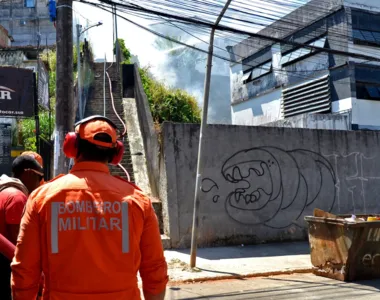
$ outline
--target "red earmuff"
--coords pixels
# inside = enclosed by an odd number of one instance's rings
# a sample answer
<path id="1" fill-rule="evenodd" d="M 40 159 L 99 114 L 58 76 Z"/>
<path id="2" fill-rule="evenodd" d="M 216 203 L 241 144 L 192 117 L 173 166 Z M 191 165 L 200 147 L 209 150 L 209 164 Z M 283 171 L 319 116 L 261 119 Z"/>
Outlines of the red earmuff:
<path id="1" fill-rule="evenodd" d="M 74 132 L 70 132 L 66 134 L 63 146 L 63 151 L 66 157 L 71 158 L 76 158 L 77 156 L 78 151 L 77 146 L 77 134 Z"/>
<path id="2" fill-rule="evenodd" d="M 71 158 L 76 158 L 78 153 L 78 134 L 74 132 L 70 132 L 66 134 L 63 146 L 63 151 L 66 157 Z M 117 140 L 116 150 L 114 155 L 110 163 L 110 164 L 115 165 L 119 165 L 122 159 L 124 152 L 124 146 L 123 141 Z M 82 120 L 76 123 L 75 126 L 76 127 L 81 125 L 92 120 L 98 119 L 107 121 L 108 123 L 116 129 L 116 125 L 110 120 L 107 118 L 102 116 L 96 115 L 97 116 L 92 116 Z"/>
<path id="3" fill-rule="evenodd" d="M 118 139 L 117 144 L 115 154 L 110 163 L 110 164 L 115 165 L 117 165 L 121 163 L 123 157 L 124 151 L 124 144 L 120 141 Z"/>

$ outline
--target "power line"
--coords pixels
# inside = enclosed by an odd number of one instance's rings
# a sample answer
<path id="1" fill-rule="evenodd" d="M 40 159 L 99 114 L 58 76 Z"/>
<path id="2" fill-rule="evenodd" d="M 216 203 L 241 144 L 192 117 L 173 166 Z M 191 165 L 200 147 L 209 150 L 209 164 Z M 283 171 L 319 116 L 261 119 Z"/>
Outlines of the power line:
<path id="1" fill-rule="evenodd" d="M 265 14 L 268 15 L 268 11 L 271 12 L 271 10 L 267 8 L 269 2 L 271 6 L 275 5 L 279 10 L 283 11 L 284 7 L 288 7 L 287 11 L 297 8 L 302 4 L 310 11 L 319 13 L 320 20 L 338 11 L 343 9 L 343 5 L 334 5 L 335 12 L 329 9 L 330 1 L 319 0 L 317 5 L 314 5 L 315 1 L 311 1 L 307 4 L 303 1 L 292 1 L 296 4 L 291 5 L 281 2 L 273 0 L 265 0 L 267 1 L 254 1 L 254 6 L 250 0 L 249 6 L 257 8 L 259 3 L 262 2 L 261 10 L 265 10 Z M 248 22 L 248 24 L 258 24 L 262 27 L 266 26 L 265 30 L 268 28 L 277 30 L 275 32 L 285 32 L 281 36 L 286 36 L 290 34 L 289 30 L 289 26 L 295 30 L 298 28 L 303 29 L 311 25 L 305 22 L 299 26 L 299 20 L 291 18 L 293 11 L 281 19 L 279 14 L 275 15 L 275 18 L 269 18 L 261 15 L 257 16 L 257 11 L 244 7 L 245 11 L 242 13 L 251 16 L 252 14 L 261 19 L 267 18 L 270 22 L 277 21 L 271 24 L 265 24 L 243 20 L 243 22 Z M 214 13 L 215 9 L 207 11 L 207 1 L 179 1 L 177 0 L 167 1 L 158 0 L 154 1 L 138 0 L 129 5 L 134 6 L 138 5 L 135 3 L 143 3 L 145 8 L 153 3 L 155 8 L 166 9 L 174 6 L 177 9 L 182 9 L 182 13 L 185 9 L 185 15 L 189 10 L 192 14 L 194 7 L 203 14 L 208 13 L 211 17 Z M 347 45 L 347 39 L 352 40 L 352 36 L 345 35 L 340 31 L 329 27 L 329 44 L 335 46 L 343 46 Z M 316 15 L 308 19 L 308 14 L 305 14 L 303 18 L 309 22 L 316 23 Z M 374 57 L 378 54 L 367 49 L 367 53 L 371 53 Z M 235 2 L 244 4 L 247 2 L 235 0 Z M 203 9 L 198 8 L 199 4 L 203 4 Z M 235 20 L 235 21 L 241 21 L 241 18 Z M 239 44 L 245 45 L 244 41 Z M 238 23 L 229 22 L 234 25 Z M 144 11 L 139 13 L 144 15 Z M 282 24 L 282 27 L 277 24 Z M 225 19 L 229 17 L 226 15 Z M 188 4 L 196 2 L 194 4 Z"/>
<path id="2" fill-rule="evenodd" d="M 261 39 L 270 41 L 276 43 L 280 43 L 290 45 L 296 47 L 301 47 L 312 50 L 316 50 L 338 55 L 366 60 L 371 61 L 375 61 L 380 62 L 380 58 L 373 57 L 371 56 L 344 51 L 313 46 L 283 39 L 270 36 L 266 36 L 262 34 L 257 33 L 253 33 L 238 29 L 227 27 L 223 25 L 219 25 L 215 28 L 224 31 L 247 35 Z M 138 6 L 134 5 L 134 8 L 130 6 L 125 4 L 121 4 L 113 1 L 107 0 L 101 0 L 99 1 L 110 5 L 114 5 L 132 9 L 139 10 L 160 16 L 178 20 L 192 24 L 191 23 L 210 28 L 214 27 L 214 25 L 210 23 L 199 20 L 195 20 L 190 18 L 184 17 L 178 15 L 174 15 L 163 12 L 158 12 L 153 10 Z M 87 3 L 91 3 L 89 2 L 80 0 L 80 2 Z"/>
<path id="3" fill-rule="evenodd" d="M 208 51 L 196 47 L 177 40 L 173 38 L 166 36 L 148 28 L 133 21 L 125 17 L 118 14 L 115 14 L 119 17 L 129 22 L 134 25 L 147 31 L 162 38 L 169 40 L 173 42 L 192 49 L 198 51 L 208 54 Z M 288 73 L 294 73 L 294 75 L 292 75 L 302 79 L 313 79 L 316 78 L 312 76 L 302 75 L 298 74 L 300 73 L 299 71 L 295 71 L 278 69 L 274 68 L 273 70 L 277 72 Z M 104 7 L 104 5 L 96 4 L 89 2 L 87 2 L 88 4 L 99 8 L 107 12 L 111 13 L 113 12 L 107 9 L 109 7 Z M 234 62 L 229 59 L 224 57 L 217 54 L 213 54 L 213 56 L 222 60 L 230 62 Z M 321 69 L 319 70 L 315 70 L 305 71 L 306 74 L 306 72 L 311 73 L 327 71 L 329 69 Z M 264 69 L 261 65 L 256 68 L 263 69 Z M 81 2 L 86 3 L 86 0 Z M 339 82 L 338 82 L 338 84 L 344 84 Z M 244 65 L 248 65 L 250 64 L 246 64 Z"/>

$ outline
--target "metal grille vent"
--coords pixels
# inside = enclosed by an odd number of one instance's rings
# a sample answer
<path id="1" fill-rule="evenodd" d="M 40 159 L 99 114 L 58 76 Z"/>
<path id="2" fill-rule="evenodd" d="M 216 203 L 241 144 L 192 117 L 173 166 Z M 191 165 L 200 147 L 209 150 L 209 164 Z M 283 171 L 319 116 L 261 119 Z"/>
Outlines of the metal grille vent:
<path id="1" fill-rule="evenodd" d="M 284 118 L 286 118 L 302 114 L 315 113 L 326 113 L 331 111 L 330 81 L 329 75 L 327 75 L 322 77 L 315 80 L 311 81 L 292 87 L 283 90 L 282 111 Z"/>

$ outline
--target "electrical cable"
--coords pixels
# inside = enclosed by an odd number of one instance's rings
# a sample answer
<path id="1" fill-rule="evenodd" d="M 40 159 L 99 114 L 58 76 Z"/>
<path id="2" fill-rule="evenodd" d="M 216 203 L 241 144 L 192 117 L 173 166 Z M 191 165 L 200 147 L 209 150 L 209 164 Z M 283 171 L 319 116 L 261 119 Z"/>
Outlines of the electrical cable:
<path id="1" fill-rule="evenodd" d="M 117 166 L 122 169 L 125 173 L 127 177 L 129 182 L 131 181 L 131 180 L 130 176 L 127 170 L 120 164 L 117 165 Z"/>
<path id="2" fill-rule="evenodd" d="M 117 14 L 117 16 L 147 31 L 160 37 L 189 48 L 208 54 L 208 51 L 196 47 L 177 40 L 161 34 L 157 32 L 135 22 L 123 16 Z M 299 71 L 285 70 L 273 68 L 277 72 L 286 74 L 287 73 L 292 73 L 297 77 L 301 79 L 314 79 L 314 76 L 301 75 L 298 73 L 312 73 L 329 70 L 325 68 L 323 69 L 319 69 L 308 71 Z M 97 7 L 107 12 L 112 13 L 108 9 L 103 6 L 105 5 L 100 5 L 82 0 L 80 1 Z M 215 57 L 229 62 L 238 63 L 237 61 L 233 61 L 229 59 L 214 53 L 213 56 Z M 246 63 L 243 65 L 246 65 L 259 68 L 260 70 L 264 68 L 261 66 L 254 66 Z M 343 83 L 337 82 L 337 84 L 345 84 Z"/>
<path id="3" fill-rule="evenodd" d="M 281 3 L 281 4 L 277 1 L 265 1 L 265 5 L 267 2 L 276 4 L 277 6 L 281 8 L 281 12 L 283 10 L 283 6 L 289 6 L 290 9 L 294 9 L 299 7 L 298 6 L 292 5 L 290 6 L 284 3 Z M 330 45 L 332 45 L 331 41 L 333 40 L 332 34 L 334 30 L 330 28 L 329 31 L 329 41 Z M 325 13 L 331 14 L 332 12 L 326 9 L 325 9 L 318 7 L 319 10 L 324 12 Z M 286 16 L 277 21 L 283 23 L 285 22 L 284 20 L 289 16 Z M 272 21 L 276 20 L 282 16 L 279 15 L 275 15 L 276 19 L 271 18 L 271 22 Z M 294 25 L 299 23 L 297 22 L 291 22 L 293 23 L 288 22 L 289 24 L 293 24 L 293 27 L 297 25 Z M 179 3 L 181 2 L 175 1 L 165 1 L 165 6 L 167 2 L 170 2 Z M 129 14 L 134 15 L 138 14 L 137 13 L 133 13 L 129 10 Z M 340 38 L 339 42 L 343 45 L 344 41 L 343 42 Z M 268 11 L 268 8 L 264 5 L 265 11 Z M 279 28 L 276 30 L 280 31 L 284 29 L 283 28 Z M 161 1 L 154 1 L 157 3 L 164 3 Z M 154 17 L 149 16 L 148 18 L 150 19 L 154 19 Z M 314 6 L 309 3 L 308 2 L 307 6 Z M 244 42 L 239 41 L 239 43 L 244 45 Z M 273 29 L 273 24 L 267 27 L 270 27 Z M 262 24 L 262 26 L 266 26 L 269 24 Z M 377 53 L 372 52 L 376 57 Z M 295 2 L 298 4 L 304 4 L 306 3 L 301 3 Z M 371 53 L 370 49 L 369 51 L 368 49 L 367 53 Z M 341 32 L 339 32 L 340 36 L 342 36 Z M 349 39 L 353 39 L 350 35 Z M 335 46 L 338 43 L 334 43 Z M 250 45 L 251 47 L 254 45 Z M 135 5 L 134 2 L 133 5 Z M 297 26 L 300 27 L 300 25 Z M 120 11 L 120 6 L 119 9 Z"/>
<path id="4" fill-rule="evenodd" d="M 109 75 L 107 71 L 106 73 L 109 83 L 110 93 L 112 104 L 113 110 L 115 114 L 119 120 L 122 124 L 124 128 L 124 130 L 122 134 L 121 133 L 120 138 L 122 138 L 126 135 L 127 129 L 126 125 L 122 119 L 117 112 L 116 108 L 115 107 L 113 95 L 112 90 L 112 83 Z"/>
<path id="5" fill-rule="evenodd" d="M 301 47 L 312 50 L 316 50 L 338 55 L 344 56 L 353 57 L 360 59 L 372 61 L 380 61 L 380 58 L 344 51 L 333 49 L 324 48 L 296 42 L 284 39 L 271 36 L 266 36 L 262 34 L 258 33 L 253 33 L 242 30 L 221 25 L 216 26 L 210 23 L 204 21 L 196 20 L 189 18 L 177 15 L 173 15 L 165 12 L 159 12 L 145 8 L 146 7 L 139 7 L 138 9 L 142 11 L 148 12 L 159 16 L 176 19 L 181 21 L 185 21 L 189 23 L 192 23 L 211 28 L 215 28 L 219 30 L 224 31 L 247 35 L 261 39 L 270 41 L 276 43 L 281 43 L 296 47 Z M 130 6 L 123 4 L 118 3 L 108 0 L 100 0 L 100 2 L 125 7 L 130 9 Z M 95 5 L 95 4 L 84 0 L 77 0 L 84 3 Z"/>
<path id="6" fill-rule="evenodd" d="M 127 21 L 131 23 L 156 35 L 186 47 L 208 54 L 208 51 L 187 44 L 163 35 L 145 27 L 130 20 L 122 16 L 118 15 L 118 16 Z M 226 61 L 233 62 L 231 60 L 213 53 L 213 56 Z M 304 79 L 311 79 L 314 77 L 308 76 L 295 75 L 298 77 Z M 280 69 L 276 69 L 276 71 L 285 73 L 289 72 L 292 73 L 293 71 L 282 70 Z M 110 11 L 106 9 L 101 5 L 94 5 L 108 12 L 110 12 Z M 327 70 L 328 69 L 324 69 L 320 70 L 313 70 L 312 72 L 323 71 Z M 262 69 L 264 69 L 263 68 L 259 66 L 256 68 Z M 299 73 L 298 71 L 294 71 L 294 73 Z M 311 71 L 304 71 L 310 73 L 311 73 Z M 248 65 L 250 64 L 246 64 L 244 65 Z"/>
<path id="7" fill-rule="evenodd" d="M 112 105 L 114 112 L 117 117 L 122 124 L 124 128 L 124 131 L 120 136 L 121 139 L 125 136 L 127 132 L 127 128 L 125 123 L 119 115 L 115 107 L 114 99 L 112 91 L 112 83 L 109 75 L 107 71 L 106 70 L 106 74 L 108 78 L 109 84 L 109 89 Z M 125 173 L 127 177 L 129 182 L 130 182 L 130 176 L 127 170 L 119 163 L 117 166 L 122 169 Z"/>
<path id="8" fill-rule="evenodd" d="M 101 0 L 100 2 L 116 5 L 119 7 L 129 8 L 127 9 L 131 10 L 135 10 L 133 11 L 139 10 L 144 12 L 147 13 L 147 12 L 159 15 L 164 16 L 170 17 L 176 19 L 177 21 L 182 20 L 182 22 L 202 24 L 205 25 L 207 24 L 207 27 L 212 27 L 211 23 L 200 20 L 198 19 L 200 18 L 195 19 L 193 13 L 193 19 L 190 19 L 190 18 L 177 15 L 171 15 L 166 12 L 168 11 L 159 11 L 149 10 L 149 9 L 145 7 L 149 5 L 142 7 L 138 5 L 137 5 L 134 0 L 134 3 L 125 2 L 121 3 L 108 0 Z M 257 35 L 261 35 L 257 38 L 267 39 L 266 40 L 273 38 L 274 37 L 268 36 L 263 37 L 263 35 L 259 33 L 254 34 L 250 32 L 237 30 L 241 32 L 235 32 L 237 33 L 244 34 L 253 35 L 257 37 Z M 174 2 L 172 1 L 166 1 L 162 2 L 158 1 L 153 1 L 154 2 L 158 3 L 162 6 L 159 8 L 166 7 L 171 7 L 165 3 L 168 2 Z M 235 31 L 235 29 L 229 27 L 223 26 L 224 30 L 231 31 Z M 334 30 L 330 28 L 329 32 L 329 36 L 330 34 L 329 40 L 332 41 L 332 34 Z M 332 12 L 330 10 L 326 9 L 319 9 L 325 13 L 331 14 Z M 290 23 L 293 24 L 294 30 L 297 29 L 297 25 L 300 22 L 294 22 Z M 290 41 L 287 41 L 283 40 L 284 43 L 290 45 Z M 343 45 L 344 40 L 340 39 L 339 38 L 339 42 Z M 272 28 L 272 30 L 275 23 L 276 25 L 276 22 L 274 23 L 269 26 L 267 26 Z M 339 32 L 339 37 L 343 37 L 342 32 L 336 31 Z M 284 23 L 284 18 L 281 18 L 283 19 L 277 21 Z M 277 31 L 283 30 L 285 27 L 283 28 L 277 28 Z M 348 40 L 353 38 L 351 36 L 347 36 Z M 335 6 L 335 8 L 342 8 L 342 6 Z M 302 44 L 297 43 L 295 44 L 299 44 L 295 46 L 302 46 Z M 266 26 L 269 24 L 261 24 L 261 26 Z M 183 6 L 183 2 L 182 1 L 180 6 Z M 304 23 L 303 28 L 307 27 Z M 315 21 L 314 19 L 310 19 L 310 21 Z M 272 19 L 271 21 L 278 20 L 276 19 Z M 140 0 L 140 2 L 146 3 L 145 2 Z M 283 3 L 282 4 L 283 6 L 287 6 Z M 373 55 L 377 55 L 373 52 L 372 51 Z M 274 2 L 272 1 L 265 1 L 268 2 Z M 311 6 L 310 4 L 306 4 L 306 5 Z M 281 42 L 278 39 L 277 42 Z M 152 1 L 149 1 L 149 3 L 152 2 Z M 180 2 L 176 1 L 178 3 L 181 3 Z M 299 25 L 298 25 L 299 28 L 301 26 Z M 126 4 L 122 4 L 124 3 L 128 3 Z M 199 9 L 196 11 L 200 11 Z M 218 29 L 222 29 L 220 28 L 218 27 Z M 285 30 L 289 31 L 289 29 Z M 287 33 L 290 34 L 290 32 Z M 224 17 L 227 18 L 229 17 Z"/>

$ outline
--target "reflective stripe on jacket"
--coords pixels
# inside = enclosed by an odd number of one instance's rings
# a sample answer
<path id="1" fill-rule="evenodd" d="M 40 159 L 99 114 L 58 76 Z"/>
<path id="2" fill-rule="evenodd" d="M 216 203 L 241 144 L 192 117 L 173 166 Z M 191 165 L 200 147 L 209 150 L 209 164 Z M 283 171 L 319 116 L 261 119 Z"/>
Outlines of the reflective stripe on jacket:
<path id="1" fill-rule="evenodd" d="M 42 186 L 31 194 L 27 202 L 25 213 L 22 220 L 15 255 L 12 264 L 12 287 L 14 300 L 24 300 L 36 299 L 41 272 L 45 275 L 44 299 L 55 300 L 96 300 L 141 299 L 137 283 L 137 271 L 142 276 L 144 290 L 156 295 L 164 290 L 168 280 L 167 271 L 157 219 L 150 199 L 130 183 L 110 175 L 108 167 L 102 163 L 82 162 L 76 164 L 68 175 L 61 176 Z"/>

